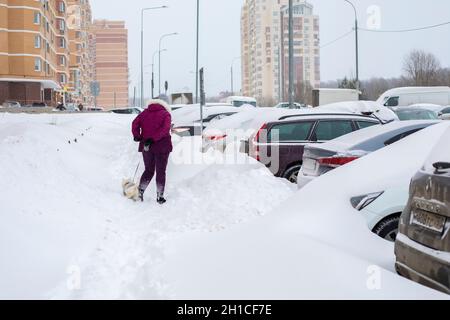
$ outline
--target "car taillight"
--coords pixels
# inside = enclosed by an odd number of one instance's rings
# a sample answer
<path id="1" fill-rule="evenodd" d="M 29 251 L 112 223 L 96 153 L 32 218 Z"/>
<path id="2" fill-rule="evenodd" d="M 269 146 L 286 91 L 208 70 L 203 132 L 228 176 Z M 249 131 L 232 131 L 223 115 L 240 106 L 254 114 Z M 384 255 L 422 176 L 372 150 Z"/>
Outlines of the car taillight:
<path id="1" fill-rule="evenodd" d="M 331 167 L 339 167 L 349 163 L 358 159 L 360 158 L 358 157 L 350 156 L 352 157 L 334 157 L 324 158 L 320 158 L 317 160 L 320 165 L 323 165 Z"/>
<path id="2" fill-rule="evenodd" d="M 267 129 L 267 124 L 265 124 L 267 123 L 263 124 L 263 126 L 259 129 L 254 138 L 254 142 L 260 142 L 261 134 L 262 136 L 263 132 Z"/>
<path id="3" fill-rule="evenodd" d="M 226 135 L 220 135 L 216 136 L 207 136 L 206 139 L 213 141 L 217 141 L 225 139 L 228 136 Z"/>

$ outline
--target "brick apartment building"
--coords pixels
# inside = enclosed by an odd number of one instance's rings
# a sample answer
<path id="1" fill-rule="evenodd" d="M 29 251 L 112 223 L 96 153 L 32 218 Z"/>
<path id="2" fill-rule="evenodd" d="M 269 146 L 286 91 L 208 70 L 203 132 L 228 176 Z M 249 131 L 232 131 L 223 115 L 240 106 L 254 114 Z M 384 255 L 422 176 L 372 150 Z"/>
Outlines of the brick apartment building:
<path id="1" fill-rule="evenodd" d="M 129 107 L 129 80 L 128 57 L 128 31 L 125 27 L 125 23 L 121 21 L 95 20 L 92 26 L 92 41 L 91 45 L 94 49 L 95 53 L 95 78 L 100 84 L 100 95 L 97 99 L 97 105 L 106 109 L 110 109 L 116 107 Z"/>
<path id="2" fill-rule="evenodd" d="M 48 104 L 53 104 L 62 98 L 63 87 L 67 84 L 69 77 L 69 39 L 66 25 L 67 13 L 67 5 L 65 0 L 0 0 L 0 103 L 6 100 L 14 100 L 24 104 L 44 101 Z"/>

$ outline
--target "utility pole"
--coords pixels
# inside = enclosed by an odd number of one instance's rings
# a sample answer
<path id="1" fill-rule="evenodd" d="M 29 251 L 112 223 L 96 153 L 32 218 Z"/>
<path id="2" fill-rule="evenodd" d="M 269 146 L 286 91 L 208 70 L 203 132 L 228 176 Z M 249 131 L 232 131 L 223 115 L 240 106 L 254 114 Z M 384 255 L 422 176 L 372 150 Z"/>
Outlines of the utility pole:
<path id="1" fill-rule="evenodd" d="M 233 64 L 231 67 L 231 94 L 234 95 L 234 89 L 233 76 L 234 78 L 233 73 Z"/>
<path id="2" fill-rule="evenodd" d="M 354 11 L 355 19 L 355 39 L 356 59 L 356 88 L 359 92 L 360 89 L 359 72 L 359 41 L 358 30 L 359 32 L 358 20 L 357 11 L 355 6 L 352 2 L 348 0 L 343 0 L 346 2 L 351 5 Z"/>
<path id="3" fill-rule="evenodd" d="M 294 56 L 293 35 L 293 0 L 289 0 L 289 101 L 290 107 L 294 108 Z"/>

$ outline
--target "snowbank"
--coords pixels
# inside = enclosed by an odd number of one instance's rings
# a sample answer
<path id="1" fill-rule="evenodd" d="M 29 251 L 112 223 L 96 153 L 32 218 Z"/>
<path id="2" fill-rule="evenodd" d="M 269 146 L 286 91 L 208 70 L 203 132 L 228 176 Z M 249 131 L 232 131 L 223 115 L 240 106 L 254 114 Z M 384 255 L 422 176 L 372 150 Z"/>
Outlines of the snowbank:
<path id="1" fill-rule="evenodd" d="M 198 138 L 183 139 L 174 136 L 175 149 L 169 167 L 167 205 L 162 207 L 155 203 L 155 186 L 147 191 L 145 204 L 127 201 L 121 194 L 121 182 L 123 178 L 132 177 L 140 158 L 131 136 L 130 127 L 133 116 L 109 114 L 81 115 L 17 115 L 5 114 L 0 116 L 0 216 L 0 298 L 38 298 L 97 299 L 101 298 L 156 299 L 167 297 L 164 289 L 166 284 L 158 268 L 165 259 L 166 241 L 192 231 L 217 232 L 232 225 L 252 220 L 269 212 L 280 202 L 296 192 L 294 186 L 274 177 L 261 165 L 247 158 L 236 159 L 215 153 L 200 154 Z M 141 164 L 138 175 L 142 172 Z"/>
<path id="2" fill-rule="evenodd" d="M 192 236 L 172 244 L 171 254 L 164 268 L 172 297 L 190 299 L 218 298 L 223 299 L 315 299 L 420 299 L 449 298 L 437 292 L 395 275 L 393 245 L 371 233 L 362 217 L 351 207 L 350 198 L 354 196 L 384 190 L 388 187 L 405 186 L 424 162 L 436 143 L 448 128 L 450 124 L 439 124 L 424 130 L 399 142 L 331 172 L 315 180 L 262 219 L 208 238 L 207 243 L 203 236 Z M 182 275 L 175 267 L 182 263 L 184 267 Z"/>

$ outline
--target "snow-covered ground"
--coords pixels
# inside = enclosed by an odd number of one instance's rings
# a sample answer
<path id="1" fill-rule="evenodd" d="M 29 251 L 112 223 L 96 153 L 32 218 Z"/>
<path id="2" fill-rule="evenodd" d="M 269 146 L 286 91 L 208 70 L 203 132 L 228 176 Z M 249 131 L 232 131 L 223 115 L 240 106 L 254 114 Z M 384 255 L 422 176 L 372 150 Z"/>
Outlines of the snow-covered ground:
<path id="1" fill-rule="evenodd" d="M 323 191 L 317 180 L 300 194 L 292 184 L 272 176 L 266 168 L 246 157 L 227 153 L 199 153 L 199 139 L 173 137 L 175 146 L 168 172 L 167 204 L 161 207 L 155 203 L 155 186 L 148 190 L 145 203 L 133 203 L 122 196 L 121 183 L 123 178 L 132 177 L 140 158 L 130 132 L 132 117 L 112 114 L 78 115 L 22 115 L 0 114 L 0 298 L 77 299 L 104 298 L 108 299 L 225 298 L 446 298 L 438 293 L 397 276 L 393 270 L 393 247 L 370 233 L 361 219 L 356 218 L 350 225 L 361 228 L 350 234 L 340 231 L 352 218 L 349 214 L 343 221 L 332 217 L 350 205 L 338 196 L 353 191 L 364 191 L 356 185 L 351 189 L 336 189 L 327 201 L 318 200 L 318 192 Z M 329 175 L 330 181 L 350 170 L 358 162 Z M 327 212 L 314 211 L 320 206 Z M 330 184 L 325 191 L 333 190 Z"/>
<path id="2" fill-rule="evenodd" d="M 121 182 L 123 178 L 132 177 L 140 158 L 130 132 L 131 117 L 118 115 L 21 115 L 1 114 L 0 119 L 0 198 L 0 298 L 165 298 L 165 283 L 161 280 L 158 267 L 164 259 L 166 241 L 191 231 L 216 232 L 268 213 L 275 206 L 294 193 L 295 187 L 282 180 L 274 178 L 265 168 L 247 158 L 234 160 L 222 154 L 200 154 L 198 140 L 174 140 L 176 146 L 168 172 L 167 206 L 161 207 L 155 203 L 155 186 L 148 190 L 145 203 L 134 203 L 121 196 Z M 78 277 L 81 285 L 81 290 L 68 290 L 78 288 Z M 237 161 L 242 164 L 228 165 Z"/>

